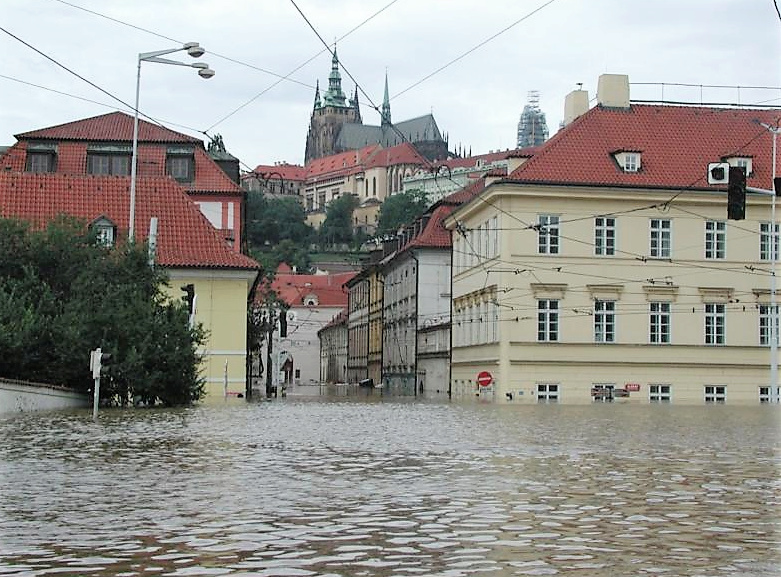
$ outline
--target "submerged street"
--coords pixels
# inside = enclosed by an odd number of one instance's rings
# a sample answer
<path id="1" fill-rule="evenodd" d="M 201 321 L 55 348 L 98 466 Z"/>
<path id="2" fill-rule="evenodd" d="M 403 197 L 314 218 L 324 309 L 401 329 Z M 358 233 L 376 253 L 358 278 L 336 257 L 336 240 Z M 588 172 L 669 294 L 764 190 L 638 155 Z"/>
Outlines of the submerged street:
<path id="1" fill-rule="evenodd" d="M 276 401 L 246 404 L 238 400 L 181 410 L 104 410 L 95 424 L 89 411 L 12 414 L 0 416 L 0 575 L 309 575 L 313 576 L 442 575 L 577 575 L 776 576 L 781 566 L 781 457 L 777 406 L 586 405 L 582 406 L 436 403 L 376 397 L 362 398 L 290 397 Z"/>

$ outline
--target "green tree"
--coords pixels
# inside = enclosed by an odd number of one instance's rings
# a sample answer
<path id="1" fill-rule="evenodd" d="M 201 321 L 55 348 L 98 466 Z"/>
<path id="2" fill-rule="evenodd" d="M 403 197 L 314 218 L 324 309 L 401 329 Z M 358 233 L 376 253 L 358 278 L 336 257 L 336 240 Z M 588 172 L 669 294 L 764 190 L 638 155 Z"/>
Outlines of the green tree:
<path id="1" fill-rule="evenodd" d="M 326 217 L 319 231 L 319 235 L 321 244 L 327 246 L 342 243 L 350 243 L 354 240 L 353 231 L 353 212 L 360 202 L 355 195 L 347 194 L 333 200 L 327 205 L 326 212 Z"/>
<path id="2" fill-rule="evenodd" d="M 259 192 L 249 192 L 247 200 L 247 237 L 251 248 L 257 251 L 276 245 L 283 240 L 288 239 L 299 245 L 305 246 L 315 234 L 311 226 L 306 223 L 306 212 L 296 198 L 289 197 L 280 199 L 267 197 Z"/>
<path id="3" fill-rule="evenodd" d="M 33 230 L 23 223 L 0 218 L 0 376 L 69 386 L 86 392 L 93 385 L 88 370 L 89 351 L 99 346 L 113 355 L 108 376 L 101 384 L 101 396 L 120 403 L 134 396 L 150 404 L 178 405 L 195 401 L 203 396 L 203 380 L 198 374 L 197 348 L 206 341 L 201 327 L 190 328 L 183 303 L 170 301 L 163 291 L 167 279 L 161 271 L 148 266 L 146 247 L 133 245 L 114 248 L 104 247 L 82 222 L 61 217 L 42 230 Z"/>
<path id="4" fill-rule="evenodd" d="M 401 227 L 412 222 L 419 216 L 424 213 L 428 206 L 427 196 L 422 190 L 414 189 L 387 197 L 380 208 L 378 220 L 377 235 L 394 234 Z"/>

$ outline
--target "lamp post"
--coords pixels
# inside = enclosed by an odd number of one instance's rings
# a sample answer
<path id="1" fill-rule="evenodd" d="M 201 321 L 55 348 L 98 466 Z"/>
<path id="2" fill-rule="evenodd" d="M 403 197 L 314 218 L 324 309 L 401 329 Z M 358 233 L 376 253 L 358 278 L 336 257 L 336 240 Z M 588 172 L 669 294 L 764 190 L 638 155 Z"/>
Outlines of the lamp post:
<path id="1" fill-rule="evenodd" d="M 769 401 L 776 404 L 779 400 L 778 395 L 778 316 L 776 300 L 776 262 L 778 258 L 778 232 L 776 228 L 776 194 L 775 190 L 777 143 L 777 137 L 781 129 L 777 126 L 772 126 L 763 122 L 755 121 L 772 134 L 772 173 L 771 184 L 769 192 L 771 196 L 771 285 L 770 292 L 771 302 L 770 333 L 771 365 Z"/>
<path id="2" fill-rule="evenodd" d="M 138 146 L 139 102 L 141 63 L 145 61 L 196 68 L 200 77 L 207 79 L 213 77 L 215 73 L 205 62 L 186 63 L 159 57 L 165 55 L 184 50 L 193 58 L 200 58 L 206 51 L 196 42 L 189 42 L 180 47 L 143 53 L 139 53 L 138 58 L 137 77 L 135 97 L 131 168 L 130 199 L 129 226 L 128 238 L 131 243 L 134 239 L 136 187 Z"/>

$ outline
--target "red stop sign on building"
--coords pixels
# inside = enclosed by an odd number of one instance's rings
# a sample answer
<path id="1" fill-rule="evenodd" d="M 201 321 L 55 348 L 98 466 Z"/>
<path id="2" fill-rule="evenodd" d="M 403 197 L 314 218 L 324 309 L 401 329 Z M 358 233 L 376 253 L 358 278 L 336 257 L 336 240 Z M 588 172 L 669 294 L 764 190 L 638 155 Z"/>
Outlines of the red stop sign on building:
<path id="1" fill-rule="evenodd" d="M 491 385 L 493 381 L 493 378 L 490 372 L 486 371 L 481 371 L 477 376 L 477 381 L 478 385 L 485 387 Z"/>

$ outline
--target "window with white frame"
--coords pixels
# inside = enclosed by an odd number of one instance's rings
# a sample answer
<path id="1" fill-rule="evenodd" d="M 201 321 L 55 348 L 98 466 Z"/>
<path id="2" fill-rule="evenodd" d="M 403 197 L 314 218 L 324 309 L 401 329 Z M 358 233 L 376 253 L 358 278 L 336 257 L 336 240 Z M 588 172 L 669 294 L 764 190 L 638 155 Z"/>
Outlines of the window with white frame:
<path id="1" fill-rule="evenodd" d="M 538 331 L 537 340 L 541 342 L 551 342 L 558 341 L 559 325 L 559 301 L 552 299 L 542 299 L 538 301 Z"/>
<path id="2" fill-rule="evenodd" d="M 706 303 L 704 307 L 705 309 L 705 344 L 710 345 L 721 345 L 725 343 L 726 304 L 718 303 Z"/>
<path id="3" fill-rule="evenodd" d="M 768 346 L 771 341 L 771 336 L 770 332 L 771 328 L 772 307 L 769 305 L 759 305 L 759 344 L 761 345 Z M 775 313 L 775 336 L 776 346 L 778 346 L 779 340 L 779 309 L 776 304 Z"/>
<path id="4" fill-rule="evenodd" d="M 768 261 L 772 260 L 771 247 L 772 249 L 771 238 L 773 236 L 770 222 L 762 222 L 760 225 L 760 260 Z M 775 253 L 777 260 L 779 255 L 779 234 L 781 225 L 776 224 L 775 229 Z"/>
<path id="5" fill-rule="evenodd" d="M 594 341 L 597 343 L 611 343 L 615 341 L 615 301 L 595 300 L 594 305 Z"/>
<path id="6" fill-rule="evenodd" d="M 709 220 L 705 222 L 705 259 L 726 259 L 726 221 L 717 221 Z"/>
<path id="7" fill-rule="evenodd" d="M 560 392 L 558 383 L 537 383 L 537 402 L 558 402 Z"/>
<path id="8" fill-rule="evenodd" d="M 649 319 L 649 341 L 653 344 L 666 344 L 670 343 L 670 324 L 671 302 L 658 301 L 649 303 L 649 308 L 650 312 Z"/>
<path id="9" fill-rule="evenodd" d="M 559 216 L 555 215 L 538 215 L 538 254 L 559 254 Z"/>
<path id="10" fill-rule="evenodd" d="M 635 153 L 625 153 L 624 158 L 624 163 L 623 168 L 625 172 L 637 172 L 639 169 L 639 160 L 640 162 L 639 154 Z"/>
<path id="11" fill-rule="evenodd" d="M 720 385 L 706 385 L 704 388 L 704 399 L 706 403 L 724 403 L 726 400 L 726 386 Z"/>
<path id="12" fill-rule="evenodd" d="M 771 401 L 770 390 L 772 389 L 768 386 L 759 386 L 759 403 L 770 403 Z M 776 387 L 776 399 L 778 399 L 781 392 L 781 388 Z"/>
<path id="13" fill-rule="evenodd" d="M 670 258 L 671 254 L 671 220 L 667 219 L 650 219 L 650 256 L 653 258 Z"/>
<path id="14" fill-rule="evenodd" d="M 649 402 L 671 402 L 671 385 L 667 384 L 649 384 Z"/>
<path id="15" fill-rule="evenodd" d="M 615 254 L 615 218 L 609 217 L 595 217 L 595 240 L 594 245 L 595 255 L 611 256 Z"/>

